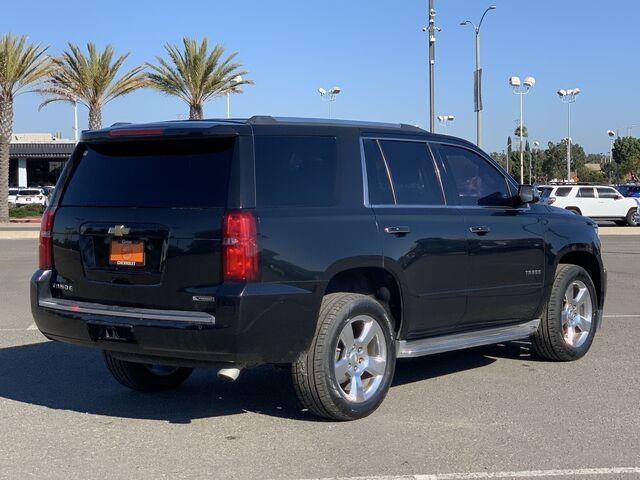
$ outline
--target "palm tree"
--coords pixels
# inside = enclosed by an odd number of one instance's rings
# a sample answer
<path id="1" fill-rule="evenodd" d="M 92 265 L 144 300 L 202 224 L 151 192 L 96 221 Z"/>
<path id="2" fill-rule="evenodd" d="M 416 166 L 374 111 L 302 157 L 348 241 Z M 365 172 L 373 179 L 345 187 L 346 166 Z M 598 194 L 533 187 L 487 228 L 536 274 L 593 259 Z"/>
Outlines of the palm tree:
<path id="1" fill-rule="evenodd" d="M 9 221 L 8 202 L 9 145 L 13 128 L 13 99 L 25 88 L 34 84 L 49 73 L 51 66 L 51 60 L 45 54 L 47 47 L 42 47 L 38 44 L 29 43 L 26 36 L 15 36 L 11 34 L 5 34 L 0 39 L 0 222 Z"/>
<path id="2" fill-rule="evenodd" d="M 52 102 L 77 102 L 86 106 L 89 110 L 89 129 L 99 129 L 102 125 L 102 107 L 107 103 L 116 98 L 130 93 L 146 85 L 146 78 L 142 73 L 144 65 L 137 66 L 118 77 L 118 73 L 129 53 L 123 54 L 114 60 L 114 48 L 108 44 L 103 51 L 99 52 L 94 43 L 90 42 L 86 45 L 88 56 L 84 54 L 78 46 L 72 43 L 68 43 L 69 50 L 63 53 L 61 57 L 53 59 L 55 65 L 51 74 L 40 91 L 47 99 L 40 105 L 40 109 Z"/>
<path id="3" fill-rule="evenodd" d="M 223 59 L 224 47 L 220 44 L 216 44 L 213 50 L 209 51 L 207 37 L 199 45 L 196 40 L 184 37 L 183 42 L 184 49 L 181 51 L 176 45 L 166 44 L 165 49 L 169 59 L 165 60 L 160 57 L 156 57 L 158 65 L 147 64 L 152 71 L 147 74 L 149 86 L 169 95 L 177 96 L 189 105 L 189 116 L 191 120 L 203 119 L 203 103 L 213 98 L 232 93 L 243 93 L 239 86 L 255 83 L 243 78 L 248 72 L 242 70 L 242 63 L 232 63 L 237 54 L 236 52 Z"/>

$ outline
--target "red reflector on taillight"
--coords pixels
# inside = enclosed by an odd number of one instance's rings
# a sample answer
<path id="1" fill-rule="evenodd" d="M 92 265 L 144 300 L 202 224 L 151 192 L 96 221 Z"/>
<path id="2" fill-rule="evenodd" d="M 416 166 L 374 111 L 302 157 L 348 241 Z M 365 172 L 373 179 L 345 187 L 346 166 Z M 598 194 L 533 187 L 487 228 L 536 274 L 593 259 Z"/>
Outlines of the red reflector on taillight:
<path id="1" fill-rule="evenodd" d="M 257 236 L 257 224 L 255 216 L 252 212 L 244 211 L 228 212 L 224 217 L 223 236 L 222 242 L 224 279 L 236 281 L 258 281 L 260 271 L 258 241 Z"/>
<path id="2" fill-rule="evenodd" d="M 109 131 L 109 136 L 113 137 L 132 136 L 156 136 L 163 135 L 164 131 L 164 128 L 134 128 L 130 129 L 118 129 Z"/>
<path id="3" fill-rule="evenodd" d="M 43 270 L 51 270 L 53 267 L 52 240 L 52 234 L 55 212 L 55 208 L 47 208 L 43 214 L 41 222 L 41 226 L 39 240 L 39 268 Z"/>
<path id="4" fill-rule="evenodd" d="M 550 205 L 554 203 L 555 203 L 556 199 L 555 197 L 549 197 L 547 201 L 548 204 Z"/>

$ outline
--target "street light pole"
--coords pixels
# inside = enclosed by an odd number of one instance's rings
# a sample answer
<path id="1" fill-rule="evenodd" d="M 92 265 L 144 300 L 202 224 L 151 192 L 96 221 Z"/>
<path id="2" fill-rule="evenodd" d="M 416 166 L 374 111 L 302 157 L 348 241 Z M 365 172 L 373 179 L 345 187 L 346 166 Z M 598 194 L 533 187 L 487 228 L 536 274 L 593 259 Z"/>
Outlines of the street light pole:
<path id="1" fill-rule="evenodd" d="M 231 114 L 230 109 L 230 94 L 237 91 L 237 85 L 239 85 L 243 80 L 242 76 L 238 75 L 231 80 L 231 84 L 230 89 L 227 90 L 227 119 L 229 119 Z"/>
<path id="2" fill-rule="evenodd" d="M 428 36 L 429 38 L 428 42 L 429 48 L 429 92 L 430 114 L 430 132 L 434 133 L 436 128 L 435 123 L 436 118 L 435 111 L 435 54 L 436 32 L 438 29 L 435 25 L 435 20 L 436 12 L 434 8 L 434 0 L 429 0 L 429 17 Z"/>
<path id="3" fill-rule="evenodd" d="M 78 117 L 78 105 L 77 98 L 74 98 L 73 102 L 74 108 L 74 137 L 75 143 L 78 143 L 79 139 Z"/>
<path id="4" fill-rule="evenodd" d="M 613 153 L 614 143 L 616 139 L 617 135 L 615 131 L 611 130 L 608 130 L 607 133 L 610 139 L 609 165 L 608 171 L 609 173 L 609 184 L 611 184 L 612 176 Z"/>
<path id="5" fill-rule="evenodd" d="M 327 91 L 327 90 L 323 88 L 318 88 L 318 92 L 323 100 L 329 104 L 329 119 L 333 118 L 332 117 L 332 103 L 337 99 L 337 95 L 341 93 L 341 88 L 336 86 Z"/>
<path id="6" fill-rule="evenodd" d="M 452 115 L 439 115 L 437 118 L 439 122 L 444 128 L 445 135 L 447 132 L 447 127 L 449 123 L 454 121 L 455 117 Z"/>
<path id="7" fill-rule="evenodd" d="M 523 139 L 524 135 L 523 110 L 523 96 L 529 93 L 530 89 L 535 85 L 535 78 L 530 76 L 526 77 L 521 81 L 520 77 L 514 76 L 509 78 L 509 83 L 512 88 L 514 93 L 520 96 L 520 124 L 519 128 L 520 146 L 520 184 L 524 184 L 524 148 Z"/>
<path id="8" fill-rule="evenodd" d="M 571 180 L 571 113 L 571 104 L 575 103 L 577 95 L 582 91 L 578 88 L 573 89 L 567 89 L 569 90 L 562 89 L 557 92 L 562 102 L 568 104 L 568 119 L 567 126 L 568 124 L 567 147 L 567 181 L 570 182 Z"/>
<path id="9" fill-rule="evenodd" d="M 469 20 L 460 23 L 463 25 L 471 25 L 475 31 L 476 68 L 474 74 L 474 109 L 476 113 L 476 119 L 477 123 L 476 127 L 477 141 L 477 145 L 480 149 L 482 146 L 482 115 L 481 113 L 483 108 L 482 101 L 482 70 L 480 64 L 480 31 L 484 18 L 489 11 L 498 8 L 494 5 L 490 5 L 484 12 L 477 27 Z"/>

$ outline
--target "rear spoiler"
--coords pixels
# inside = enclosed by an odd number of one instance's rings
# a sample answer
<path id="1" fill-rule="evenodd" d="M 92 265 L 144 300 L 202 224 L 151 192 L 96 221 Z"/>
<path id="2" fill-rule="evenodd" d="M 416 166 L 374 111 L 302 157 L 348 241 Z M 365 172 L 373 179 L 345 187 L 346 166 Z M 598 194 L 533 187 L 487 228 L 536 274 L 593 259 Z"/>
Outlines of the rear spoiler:
<path id="1" fill-rule="evenodd" d="M 181 122 L 168 122 L 138 125 L 123 123 L 114 124 L 114 126 L 98 130 L 86 130 L 82 132 L 81 141 L 87 143 L 96 142 L 119 141 L 142 140 L 172 138 L 181 138 L 232 137 L 244 134 L 250 134 L 252 130 L 250 126 L 238 123 L 230 123 L 203 121 L 185 121 Z"/>

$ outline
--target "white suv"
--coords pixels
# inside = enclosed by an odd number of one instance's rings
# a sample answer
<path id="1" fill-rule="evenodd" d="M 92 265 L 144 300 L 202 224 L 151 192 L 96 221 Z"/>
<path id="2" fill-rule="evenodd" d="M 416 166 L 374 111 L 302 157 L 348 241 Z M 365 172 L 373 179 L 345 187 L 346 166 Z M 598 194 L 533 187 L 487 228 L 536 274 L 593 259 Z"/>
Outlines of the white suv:
<path id="1" fill-rule="evenodd" d="M 638 211 L 640 203 L 640 198 L 629 198 L 622 196 L 614 187 L 594 185 L 561 185 L 557 186 L 543 186 L 541 202 L 553 206 L 567 209 L 573 212 L 599 220 L 610 220 L 619 225 L 639 226 L 640 222 Z"/>
<path id="2" fill-rule="evenodd" d="M 47 201 L 47 197 L 43 190 L 39 188 L 26 188 L 24 189 L 20 189 L 16 196 L 15 203 L 17 206 L 30 205 L 34 204 L 38 205 L 45 206 Z"/>

